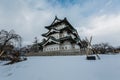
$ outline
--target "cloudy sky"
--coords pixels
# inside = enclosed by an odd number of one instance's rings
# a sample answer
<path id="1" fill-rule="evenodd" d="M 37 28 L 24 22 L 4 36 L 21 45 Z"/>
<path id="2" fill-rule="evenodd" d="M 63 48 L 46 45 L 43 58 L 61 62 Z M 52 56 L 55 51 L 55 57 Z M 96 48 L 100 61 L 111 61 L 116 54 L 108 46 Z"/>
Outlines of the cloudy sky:
<path id="1" fill-rule="evenodd" d="M 120 0 L 0 0 L 0 30 L 2 29 L 9 30 L 13 29 L 19 34 L 23 37 L 23 44 L 29 44 L 33 43 L 34 39 L 34 37 L 38 37 L 39 41 L 40 41 L 44 38 L 40 35 L 43 33 L 47 32 L 47 30 L 43 27 L 46 26 L 47 26 L 51 24 L 55 17 L 55 15 L 59 17 L 58 18 L 62 19 L 65 17 L 67 17 L 68 21 L 76 28 L 81 38 L 84 39 L 82 38 L 93 36 L 93 41 L 94 45 L 96 43 L 106 42 L 114 46 L 120 46 Z"/>

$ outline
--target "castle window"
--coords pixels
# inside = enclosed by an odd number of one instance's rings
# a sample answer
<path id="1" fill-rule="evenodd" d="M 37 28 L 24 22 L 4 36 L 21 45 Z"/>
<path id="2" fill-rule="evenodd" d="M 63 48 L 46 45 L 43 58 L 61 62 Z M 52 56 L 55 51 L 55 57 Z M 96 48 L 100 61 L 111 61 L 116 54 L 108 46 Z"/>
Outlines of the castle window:
<path id="1" fill-rule="evenodd" d="M 64 47 L 61 48 L 64 49 Z"/>
<path id="2" fill-rule="evenodd" d="M 75 48 L 75 46 L 72 47 Z"/>
<path id="3" fill-rule="evenodd" d="M 62 36 L 64 37 L 64 33 Z"/>
<path id="4" fill-rule="evenodd" d="M 67 47 L 64 48 L 67 50 Z"/>

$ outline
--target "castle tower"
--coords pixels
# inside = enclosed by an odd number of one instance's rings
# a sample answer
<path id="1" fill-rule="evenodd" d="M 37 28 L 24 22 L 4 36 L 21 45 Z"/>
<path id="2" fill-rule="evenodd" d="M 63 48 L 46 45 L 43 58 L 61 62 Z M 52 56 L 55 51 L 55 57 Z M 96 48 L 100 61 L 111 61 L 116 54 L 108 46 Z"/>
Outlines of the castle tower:
<path id="1" fill-rule="evenodd" d="M 78 43 L 80 39 L 76 29 L 74 28 L 73 27 L 68 21 L 65 17 L 63 20 L 57 18 L 57 15 L 51 25 L 44 27 L 49 30 L 48 31 L 48 32 L 41 35 L 44 37 L 45 37 L 44 42 L 42 46 L 43 46 L 43 52 L 54 51 L 63 51 L 63 50 L 65 51 L 76 50 L 80 49 L 77 43 Z"/>

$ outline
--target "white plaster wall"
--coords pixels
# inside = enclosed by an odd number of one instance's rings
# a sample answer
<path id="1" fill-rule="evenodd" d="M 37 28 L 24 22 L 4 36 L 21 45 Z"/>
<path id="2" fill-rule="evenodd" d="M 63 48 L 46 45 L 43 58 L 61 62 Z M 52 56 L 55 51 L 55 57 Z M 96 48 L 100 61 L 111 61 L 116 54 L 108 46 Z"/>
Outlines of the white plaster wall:
<path id="1" fill-rule="evenodd" d="M 61 29 L 67 26 L 64 24 L 56 26 L 56 29 L 60 30 Z"/>
<path id="2" fill-rule="evenodd" d="M 48 45 L 43 48 L 44 53 L 45 52 L 50 51 L 58 51 L 59 49 L 59 44 L 54 44 L 52 45 Z"/>
<path id="3" fill-rule="evenodd" d="M 51 36 L 52 36 L 57 39 L 59 39 L 60 38 L 59 33 L 54 34 L 50 35 Z"/>
<path id="4" fill-rule="evenodd" d="M 66 41 L 61 45 L 61 48 L 59 49 L 64 50 L 68 50 L 72 49 L 72 46 L 70 42 Z"/>
<path id="5" fill-rule="evenodd" d="M 80 49 L 79 45 L 75 44 L 75 49 Z"/>
<path id="6" fill-rule="evenodd" d="M 68 31 L 63 31 L 65 32 L 59 34 L 61 35 L 60 38 L 62 38 L 67 36 L 71 36 L 66 32 Z"/>
<path id="7" fill-rule="evenodd" d="M 80 49 L 78 45 L 76 44 L 72 44 L 69 42 L 65 41 L 64 43 L 60 45 L 58 44 L 48 45 L 43 48 L 43 50 L 44 52 L 51 51 L 66 50 L 79 50 Z"/>
<path id="8" fill-rule="evenodd" d="M 76 37 L 72 34 L 70 34 L 73 39 Z"/>
<path id="9" fill-rule="evenodd" d="M 70 44 L 72 43 L 66 41 L 62 44 L 60 49 L 63 50 L 76 50 L 80 49 L 79 46 L 80 45 L 74 44 Z M 66 49 L 66 47 L 67 47 L 67 48 Z"/>
<path id="10" fill-rule="evenodd" d="M 70 35 L 66 32 L 68 31 L 64 31 L 63 33 L 63 37 L 69 36 Z"/>

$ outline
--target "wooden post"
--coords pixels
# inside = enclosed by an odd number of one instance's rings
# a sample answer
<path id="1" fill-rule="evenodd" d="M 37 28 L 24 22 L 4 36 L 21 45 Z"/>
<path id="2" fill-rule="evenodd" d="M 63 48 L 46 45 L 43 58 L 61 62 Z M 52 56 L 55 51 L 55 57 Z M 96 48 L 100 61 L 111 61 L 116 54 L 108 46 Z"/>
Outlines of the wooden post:
<path id="1" fill-rule="evenodd" d="M 0 58 L 4 52 L 3 50 L 0 54 Z"/>
<path id="2" fill-rule="evenodd" d="M 86 48 L 86 53 L 87 57 L 89 54 L 89 50 L 90 49 Z"/>

